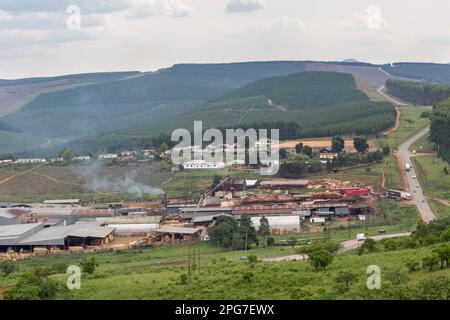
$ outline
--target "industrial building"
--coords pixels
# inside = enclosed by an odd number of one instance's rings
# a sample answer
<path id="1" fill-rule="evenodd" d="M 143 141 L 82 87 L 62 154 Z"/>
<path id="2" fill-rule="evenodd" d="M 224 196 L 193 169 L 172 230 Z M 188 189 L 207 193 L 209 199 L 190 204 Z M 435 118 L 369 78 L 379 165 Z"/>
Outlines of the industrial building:
<path id="1" fill-rule="evenodd" d="M 113 238 L 114 228 L 101 226 L 97 223 L 79 223 L 65 226 L 45 227 L 45 223 L 36 223 L 32 224 L 24 224 L 4 226 L 0 226 L 0 250 L 5 251 L 9 249 L 19 250 L 20 249 L 33 251 L 37 247 L 46 249 L 50 251 L 55 248 L 64 250 L 74 246 L 78 247 L 95 246 L 103 246 L 110 242 Z"/>
<path id="2" fill-rule="evenodd" d="M 168 226 L 164 226 L 156 231 L 156 236 L 158 241 L 175 244 L 179 243 L 183 241 L 191 241 L 197 239 L 199 239 L 202 232 L 202 228 L 190 228 L 182 227 Z"/>
<path id="3" fill-rule="evenodd" d="M 46 200 L 42 203 L 45 204 L 49 204 L 66 205 L 73 205 L 78 204 L 80 203 L 80 199 L 63 199 L 59 200 Z"/>
<path id="4" fill-rule="evenodd" d="M 28 212 L 26 211 L 21 209 L 11 208 L 0 208 L 0 225 L 8 225 L 19 224 L 25 222 L 25 217 L 24 215 Z"/>
<path id="5" fill-rule="evenodd" d="M 32 224 L 22 224 L 12 225 L 0 226 L 0 251 L 6 251 L 8 248 L 16 246 L 22 240 L 44 229 L 44 224 L 40 223 L 36 223 Z"/>

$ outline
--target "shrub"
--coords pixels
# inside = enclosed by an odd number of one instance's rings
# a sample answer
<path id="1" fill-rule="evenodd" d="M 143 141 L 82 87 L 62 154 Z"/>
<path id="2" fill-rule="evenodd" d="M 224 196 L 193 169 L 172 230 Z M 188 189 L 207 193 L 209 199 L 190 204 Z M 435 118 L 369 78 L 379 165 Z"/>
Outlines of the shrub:
<path id="1" fill-rule="evenodd" d="M 14 261 L 10 260 L 3 260 L 1 261 L 0 262 L 0 272 L 3 276 L 7 277 L 8 276 L 12 273 L 18 270 L 17 264 Z"/>
<path id="2" fill-rule="evenodd" d="M 431 255 L 433 256 L 428 256 L 423 258 L 423 267 L 429 268 L 428 269 L 429 271 L 433 271 L 435 267 L 439 265 L 439 261 L 440 261 L 438 256 L 436 255 Z"/>
<path id="3" fill-rule="evenodd" d="M 91 258 L 83 260 L 81 263 L 81 267 L 83 272 L 90 274 L 92 274 L 99 265 L 99 264 L 94 257 L 91 257 Z"/>
<path id="4" fill-rule="evenodd" d="M 180 277 L 180 284 L 182 285 L 186 285 L 188 281 L 188 276 L 185 274 L 181 274 Z"/>
<path id="5" fill-rule="evenodd" d="M 413 272 L 419 270 L 420 268 L 420 263 L 414 260 L 408 260 L 405 264 L 409 272 Z"/>
<path id="6" fill-rule="evenodd" d="M 316 272 L 324 269 L 333 262 L 333 254 L 328 251 L 322 249 L 318 250 L 315 250 L 311 252 L 307 253 L 309 258 L 308 260 L 313 267 Z"/>

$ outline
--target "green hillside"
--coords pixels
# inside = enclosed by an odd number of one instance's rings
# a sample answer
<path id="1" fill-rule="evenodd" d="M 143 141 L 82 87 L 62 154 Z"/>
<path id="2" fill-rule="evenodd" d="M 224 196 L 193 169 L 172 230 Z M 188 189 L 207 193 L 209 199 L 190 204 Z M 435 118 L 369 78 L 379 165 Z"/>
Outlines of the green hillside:
<path id="1" fill-rule="evenodd" d="M 23 85 L 28 85 L 32 84 L 45 83 L 62 80 L 69 81 L 76 83 L 92 83 L 109 81 L 126 78 L 127 77 L 136 76 L 141 73 L 137 71 L 127 71 L 123 72 L 108 72 L 90 73 L 67 75 L 51 77 L 39 77 L 18 79 L 10 80 L 0 79 L 0 86 Z"/>
<path id="2" fill-rule="evenodd" d="M 304 67 L 304 62 L 257 62 L 249 63 L 198 65 L 176 65 L 170 68 L 121 80 L 111 81 L 54 92 L 42 94 L 18 111 L 3 118 L 5 122 L 26 132 L 51 137 L 70 138 L 93 135 L 118 129 L 131 127 L 151 121 L 158 121 L 167 117 L 189 111 L 194 106 L 203 104 L 207 100 L 220 96 L 247 83 L 261 78 L 303 71 Z"/>
<path id="3" fill-rule="evenodd" d="M 392 104 L 371 102 L 365 94 L 356 89 L 356 85 L 353 77 L 347 74 L 330 72 L 303 72 L 296 74 L 260 80 L 233 91 L 221 97 L 194 109 L 190 112 L 173 117 L 157 123 L 153 122 L 145 125 L 117 132 L 117 134 L 137 136 L 153 135 L 163 132 L 169 132 L 175 128 L 192 128 L 194 120 L 203 120 L 204 126 L 221 128 L 252 125 L 254 127 L 277 127 L 281 129 L 281 123 L 273 124 L 274 121 L 296 123 L 294 136 L 308 137 L 313 136 L 325 136 L 337 133 L 374 133 L 392 126 L 395 120 L 395 112 Z"/>
<path id="4" fill-rule="evenodd" d="M 32 148 L 43 147 L 47 146 L 48 138 L 38 136 L 30 134 L 17 132 L 5 131 L 0 130 L 0 155 L 3 155 L 11 153 L 22 152 L 28 149 Z"/>
<path id="5" fill-rule="evenodd" d="M 393 75 L 421 80 L 426 82 L 449 83 L 450 81 L 450 65 L 446 64 L 424 63 L 406 63 L 395 63 L 391 65 L 390 64 L 381 66 L 383 70 Z"/>

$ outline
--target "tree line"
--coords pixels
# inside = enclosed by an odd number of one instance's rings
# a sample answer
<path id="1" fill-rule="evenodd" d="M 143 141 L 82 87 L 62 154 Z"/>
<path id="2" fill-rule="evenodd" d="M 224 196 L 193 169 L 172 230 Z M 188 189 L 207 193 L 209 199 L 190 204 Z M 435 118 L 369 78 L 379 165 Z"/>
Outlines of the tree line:
<path id="1" fill-rule="evenodd" d="M 450 97 L 450 85 L 446 84 L 434 84 L 411 81 L 392 80 L 388 80 L 386 84 L 389 93 L 404 100 L 412 103 L 416 105 L 434 105 L 443 101 Z"/>
<path id="2" fill-rule="evenodd" d="M 446 102 L 441 103 L 434 107 L 432 114 L 431 112 L 430 121 L 431 123 L 430 128 L 430 140 L 435 143 L 438 149 L 439 155 L 441 158 L 450 163 L 450 98 L 445 101 Z"/>

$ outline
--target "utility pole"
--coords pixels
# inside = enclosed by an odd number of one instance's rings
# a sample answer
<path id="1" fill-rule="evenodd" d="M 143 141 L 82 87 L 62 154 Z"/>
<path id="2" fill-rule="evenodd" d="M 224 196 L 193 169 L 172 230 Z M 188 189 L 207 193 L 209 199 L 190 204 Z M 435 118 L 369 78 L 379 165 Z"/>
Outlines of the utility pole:
<path id="1" fill-rule="evenodd" d="M 192 275 L 191 274 L 191 257 L 190 248 L 190 244 L 188 247 L 188 276 Z"/>
<path id="2" fill-rule="evenodd" d="M 248 251 L 248 232 L 247 230 L 246 235 L 245 250 Z"/>
<path id="3" fill-rule="evenodd" d="M 198 248 L 197 252 L 198 256 L 198 264 L 197 262 L 198 266 L 197 268 L 198 270 L 198 274 L 200 274 L 200 243 L 198 243 Z"/>
<path id="4" fill-rule="evenodd" d="M 351 238 L 350 223 L 350 216 L 348 216 L 347 220 L 348 218 L 348 237 L 350 241 Z"/>

